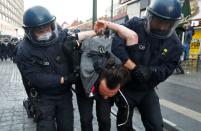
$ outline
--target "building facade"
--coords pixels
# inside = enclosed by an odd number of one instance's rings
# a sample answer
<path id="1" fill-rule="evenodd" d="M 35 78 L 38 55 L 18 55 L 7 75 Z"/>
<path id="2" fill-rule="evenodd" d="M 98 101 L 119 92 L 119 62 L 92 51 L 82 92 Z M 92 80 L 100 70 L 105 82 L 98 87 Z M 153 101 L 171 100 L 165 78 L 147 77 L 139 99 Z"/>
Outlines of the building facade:
<path id="1" fill-rule="evenodd" d="M 24 0 L 0 0 L 0 34 L 3 35 L 9 35 L 17 37 L 21 36 L 23 31 L 22 28 L 23 19 L 24 7 Z"/>
<path id="2" fill-rule="evenodd" d="M 138 17 L 144 16 L 146 11 L 146 7 L 149 5 L 151 0 L 119 0 L 119 3 L 127 6 L 127 14 L 129 19 L 135 16 Z"/>
<path id="3" fill-rule="evenodd" d="M 146 7 L 149 5 L 151 0 L 114 0 L 113 15 L 113 20 L 114 22 L 119 24 L 123 23 L 129 19 L 130 19 L 135 16 L 138 17 L 144 16 L 146 11 Z M 111 8 L 110 10 L 111 6 L 110 8 L 109 6 L 107 14 L 109 17 L 110 13 L 109 15 Z"/>

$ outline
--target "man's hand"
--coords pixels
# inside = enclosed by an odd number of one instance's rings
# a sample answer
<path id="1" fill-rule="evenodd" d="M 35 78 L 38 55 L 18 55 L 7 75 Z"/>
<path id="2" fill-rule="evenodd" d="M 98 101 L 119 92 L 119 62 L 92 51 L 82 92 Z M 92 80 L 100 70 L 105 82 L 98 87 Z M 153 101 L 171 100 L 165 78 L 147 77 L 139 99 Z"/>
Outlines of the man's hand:
<path id="1" fill-rule="evenodd" d="M 63 84 L 71 84 L 75 83 L 78 79 L 79 78 L 79 74 L 77 73 L 73 73 L 67 76 L 62 77 L 64 76 L 62 76 L 60 80 L 60 83 Z"/>
<path id="2" fill-rule="evenodd" d="M 108 22 L 103 20 L 99 20 L 95 23 L 94 28 L 95 32 L 99 35 L 104 34 L 102 33 L 106 30 L 108 23 Z"/>
<path id="3" fill-rule="evenodd" d="M 129 70 L 133 70 L 136 66 L 136 64 L 130 59 L 128 59 L 123 66 Z"/>
<path id="4" fill-rule="evenodd" d="M 103 79 L 100 81 L 99 89 L 99 93 L 106 99 L 108 98 L 106 97 L 112 97 L 117 94 L 118 90 L 120 89 L 120 85 L 119 84 L 116 88 L 112 89 L 108 89 L 110 88 L 108 86 L 107 88 L 106 81 L 107 80 Z"/>

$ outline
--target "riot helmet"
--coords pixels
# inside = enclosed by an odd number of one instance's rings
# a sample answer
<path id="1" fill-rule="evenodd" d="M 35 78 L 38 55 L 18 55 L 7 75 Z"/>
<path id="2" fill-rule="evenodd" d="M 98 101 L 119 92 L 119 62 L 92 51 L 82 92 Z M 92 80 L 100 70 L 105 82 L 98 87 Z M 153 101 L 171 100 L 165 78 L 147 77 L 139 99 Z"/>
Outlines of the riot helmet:
<path id="1" fill-rule="evenodd" d="M 53 44 L 57 41 L 58 35 L 57 25 L 55 21 L 56 19 L 56 17 L 51 15 L 49 11 L 45 8 L 41 6 L 35 6 L 26 10 L 23 17 L 23 29 L 24 27 L 26 37 L 31 41 L 31 43 L 37 46 L 48 46 Z"/>
<path id="2" fill-rule="evenodd" d="M 181 11 L 180 2 L 177 0 L 164 0 L 166 1 L 160 0 L 152 0 L 151 4 L 147 7 L 146 12 L 146 16 L 145 29 L 147 33 L 156 38 L 160 39 L 164 39 L 170 37 L 173 33 L 178 24 L 182 17 L 181 16 Z"/>

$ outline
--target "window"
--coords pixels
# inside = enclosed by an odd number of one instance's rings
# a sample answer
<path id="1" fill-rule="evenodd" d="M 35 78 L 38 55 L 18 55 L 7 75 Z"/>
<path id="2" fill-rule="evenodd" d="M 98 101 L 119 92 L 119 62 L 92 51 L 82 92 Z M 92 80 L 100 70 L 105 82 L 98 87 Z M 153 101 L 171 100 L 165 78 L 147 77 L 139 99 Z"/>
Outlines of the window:
<path id="1" fill-rule="evenodd" d="M 140 9 L 142 10 L 146 9 L 146 8 L 149 4 L 149 0 L 141 0 L 140 3 Z"/>
<path id="2" fill-rule="evenodd" d="M 4 8 L 5 9 L 3 5 L 2 7 L 2 12 L 4 12 Z"/>
<path id="3" fill-rule="evenodd" d="M 2 20 L 6 21 L 5 20 L 5 15 L 2 15 Z"/>

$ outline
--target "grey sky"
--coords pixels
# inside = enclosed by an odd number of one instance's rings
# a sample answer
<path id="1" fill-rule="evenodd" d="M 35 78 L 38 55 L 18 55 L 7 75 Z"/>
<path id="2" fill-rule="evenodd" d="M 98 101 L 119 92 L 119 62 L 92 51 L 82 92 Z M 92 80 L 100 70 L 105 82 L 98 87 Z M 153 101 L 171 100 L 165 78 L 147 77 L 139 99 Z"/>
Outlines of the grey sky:
<path id="1" fill-rule="evenodd" d="M 25 10 L 30 7 L 34 6 L 35 5 L 41 5 L 45 7 L 50 10 L 51 13 L 57 17 L 57 21 L 61 24 L 64 20 L 65 21 L 69 23 L 76 19 L 86 21 L 84 20 L 88 19 L 92 17 L 92 4 L 93 0 L 24 0 L 25 6 Z M 111 2 L 111 0 L 97 0 L 98 11 L 98 16 L 101 16 L 105 14 L 105 12 L 106 8 L 110 6 Z"/>

